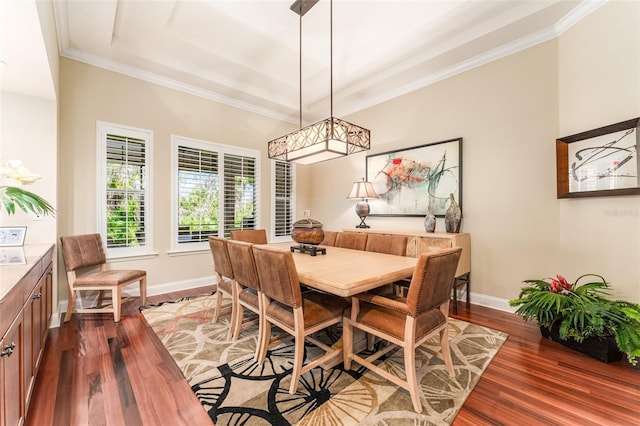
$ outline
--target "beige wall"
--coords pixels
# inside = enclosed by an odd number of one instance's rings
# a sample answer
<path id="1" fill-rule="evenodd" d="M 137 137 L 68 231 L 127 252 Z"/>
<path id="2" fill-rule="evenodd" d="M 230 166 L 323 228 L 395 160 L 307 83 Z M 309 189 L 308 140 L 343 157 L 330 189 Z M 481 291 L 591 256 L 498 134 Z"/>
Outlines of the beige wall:
<path id="1" fill-rule="evenodd" d="M 640 117 L 640 1 L 614 1 L 606 4 L 565 33 L 559 40 L 559 137 L 566 136 L 634 118 Z M 558 234 L 563 271 L 569 276 L 576 277 L 584 273 L 601 273 L 612 283 L 616 295 L 640 302 L 640 196 L 583 198 L 559 201 Z"/>
<path id="2" fill-rule="evenodd" d="M 370 154 L 455 138 L 463 137 L 463 209 L 462 232 L 470 232 L 472 237 L 472 292 L 485 297 L 477 302 L 496 306 L 491 299 L 515 297 L 523 279 L 548 276 L 557 270 L 557 202 L 555 195 L 554 141 L 557 135 L 557 41 L 552 41 L 467 72 L 352 116 L 348 119 L 371 129 L 373 144 Z M 315 217 L 325 223 L 329 230 L 358 224 L 353 201 L 345 199 L 352 182 L 364 176 L 366 153 L 338 162 L 319 165 L 314 169 L 313 198 L 326 202 L 314 205 Z M 373 228 L 424 231 L 423 218 L 370 217 L 367 221 Z M 444 219 L 438 219 L 437 230 L 444 231 Z"/>
<path id="3" fill-rule="evenodd" d="M 263 148 L 268 140 L 292 130 L 293 126 L 180 92 L 67 59 L 61 59 L 61 79 L 59 165 L 60 200 L 59 205 L 59 235 L 96 232 L 96 120 L 153 130 L 153 228 L 157 255 L 154 259 L 124 261 L 115 266 L 119 268 L 140 268 L 148 271 L 150 293 L 156 292 L 153 287 L 165 284 L 209 278 L 206 282 L 212 283 L 213 270 L 210 252 L 170 257 L 171 165 L 170 138 L 173 134 L 225 144 L 257 149 Z M 263 149 L 261 172 L 262 181 L 260 223 L 264 227 L 269 227 L 270 165 Z M 66 298 L 66 278 L 59 276 L 61 284 L 61 298 Z"/>
<path id="4" fill-rule="evenodd" d="M 376 153 L 459 137 L 463 137 L 463 212 L 462 231 L 472 234 L 472 293 L 476 302 L 504 308 L 506 300 L 516 297 L 524 279 L 549 277 L 559 273 L 572 280 L 585 273 L 601 273 L 612 283 L 618 296 L 640 302 L 640 196 L 608 197 L 590 199 L 556 200 L 555 143 L 556 138 L 640 116 L 640 2 L 612 2 L 603 6 L 557 39 L 510 56 L 353 115 L 348 120 L 372 129 L 372 153 Z M 324 223 L 326 229 L 352 227 L 358 223 L 353 202 L 345 199 L 352 182 L 365 175 L 365 153 L 350 158 L 314 166 L 312 176 L 312 216 Z M 371 217 L 366 222 L 375 228 L 424 230 L 422 218 Z M 444 230 L 443 219 L 439 219 L 438 230 Z"/>

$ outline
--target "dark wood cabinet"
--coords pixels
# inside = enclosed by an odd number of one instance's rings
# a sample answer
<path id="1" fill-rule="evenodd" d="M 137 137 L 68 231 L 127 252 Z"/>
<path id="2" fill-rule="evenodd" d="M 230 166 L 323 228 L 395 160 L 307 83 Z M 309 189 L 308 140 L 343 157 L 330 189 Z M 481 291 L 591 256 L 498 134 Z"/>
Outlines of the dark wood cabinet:
<path id="1" fill-rule="evenodd" d="M 26 253 L 36 253 L 27 257 L 27 264 L 18 266 L 0 266 L 2 274 L 0 305 L 0 396 L 0 426 L 15 426 L 23 424 L 44 350 L 52 311 L 51 303 L 53 259 L 53 246 L 48 245 L 37 249 L 25 247 Z"/>

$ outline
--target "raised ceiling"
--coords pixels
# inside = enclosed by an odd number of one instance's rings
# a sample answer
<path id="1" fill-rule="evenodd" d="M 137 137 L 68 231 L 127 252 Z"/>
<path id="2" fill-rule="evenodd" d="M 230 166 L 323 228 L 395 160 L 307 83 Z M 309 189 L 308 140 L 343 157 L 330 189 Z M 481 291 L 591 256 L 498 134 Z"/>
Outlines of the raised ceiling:
<path id="1" fill-rule="evenodd" d="M 122 0 L 55 0 L 54 7 L 61 55 L 66 57 L 294 123 L 298 122 L 299 102 L 299 16 L 289 9 L 292 0 L 164 0 L 144 1 Z M 349 114 L 555 37 L 600 5 L 602 1 L 486 0 L 435 1 L 383 0 L 333 0 L 333 79 L 334 109 L 337 116 Z M 303 66 L 303 109 L 305 123 L 328 115 L 330 86 L 329 55 L 330 0 L 321 0 L 302 18 Z"/>

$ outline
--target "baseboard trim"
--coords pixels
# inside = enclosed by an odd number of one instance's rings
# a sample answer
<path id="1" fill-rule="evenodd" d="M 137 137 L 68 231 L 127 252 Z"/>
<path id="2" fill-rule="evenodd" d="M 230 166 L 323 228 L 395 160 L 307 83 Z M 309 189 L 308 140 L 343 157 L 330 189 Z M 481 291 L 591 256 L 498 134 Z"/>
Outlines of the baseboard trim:
<path id="1" fill-rule="evenodd" d="M 470 295 L 471 303 L 477 305 L 486 307 L 502 311 L 513 313 L 515 312 L 516 308 L 509 306 L 509 300 L 487 295 L 480 294 L 471 292 Z M 465 300 L 460 298 L 457 300 Z"/>

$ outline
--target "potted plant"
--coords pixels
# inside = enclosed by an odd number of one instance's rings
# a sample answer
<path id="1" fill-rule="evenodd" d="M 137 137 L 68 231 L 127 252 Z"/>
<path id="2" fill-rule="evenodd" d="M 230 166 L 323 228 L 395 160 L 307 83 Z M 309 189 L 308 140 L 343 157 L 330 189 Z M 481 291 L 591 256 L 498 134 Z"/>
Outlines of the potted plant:
<path id="1" fill-rule="evenodd" d="M 610 286 L 601 275 L 586 274 L 579 277 L 574 283 L 569 283 L 562 275 L 557 275 L 555 279 L 550 278 L 542 280 L 525 280 L 526 286 L 522 288 L 519 297 L 508 302 L 512 306 L 518 306 L 515 313 L 522 316 L 524 320 L 536 320 L 544 336 L 554 339 L 556 333 L 560 343 L 588 354 L 607 362 L 613 359 L 596 355 L 587 347 L 585 343 L 606 345 L 607 338 L 616 343 L 611 345 L 625 354 L 631 364 L 637 365 L 636 357 L 640 356 L 640 305 L 620 300 L 612 300 L 607 298 Z M 583 279 L 590 282 L 580 283 Z"/>
<path id="2" fill-rule="evenodd" d="M 0 163 L 0 207 L 4 207 L 5 211 L 10 215 L 16 214 L 16 206 L 26 213 L 32 212 L 40 215 L 55 214 L 55 209 L 44 199 L 36 194 L 25 190 L 17 186 L 30 184 L 41 178 L 39 175 L 32 173 L 17 160 L 11 160 L 4 163 Z"/>

